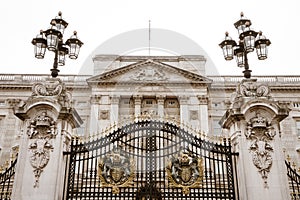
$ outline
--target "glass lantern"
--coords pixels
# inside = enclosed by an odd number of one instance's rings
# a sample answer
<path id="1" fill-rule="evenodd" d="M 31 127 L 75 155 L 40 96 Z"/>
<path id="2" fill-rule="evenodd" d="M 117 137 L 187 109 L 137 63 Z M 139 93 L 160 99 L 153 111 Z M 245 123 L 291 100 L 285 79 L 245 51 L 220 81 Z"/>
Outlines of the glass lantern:
<path id="1" fill-rule="evenodd" d="M 232 60 L 233 58 L 234 52 L 233 54 L 233 49 L 236 45 L 236 43 L 229 35 L 227 31 L 225 34 L 225 40 L 220 43 L 219 46 L 222 48 L 223 52 L 223 53 L 225 60 Z"/>
<path id="2" fill-rule="evenodd" d="M 255 47 L 255 39 L 257 35 L 257 32 L 256 32 L 252 30 L 249 30 L 245 32 L 240 35 L 240 40 L 242 40 L 244 44 L 244 47 L 247 52 L 253 52 Z"/>
<path id="3" fill-rule="evenodd" d="M 78 57 L 78 53 L 79 55 L 80 48 L 83 44 L 77 37 L 77 33 L 78 32 L 74 31 L 74 35 L 70 36 L 72 37 L 66 41 L 66 45 L 70 46 L 69 47 L 69 58 L 73 59 L 77 59 Z"/>
<path id="4" fill-rule="evenodd" d="M 244 53 L 245 55 L 244 49 L 242 45 L 240 45 L 234 50 L 234 54 L 236 58 L 237 66 L 243 68 L 241 67 L 245 67 L 245 57 Z"/>
<path id="5" fill-rule="evenodd" d="M 45 51 L 47 47 L 47 42 L 44 36 L 43 37 L 43 32 L 41 29 L 40 34 L 37 35 L 36 38 L 33 38 L 32 43 L 35 47 L 34 46 L 35 57 L 39 59 L 43 59 L 45 54 Z"/>
<path id="6" fill-rule="evenodd" d="M 59 44 L 58 53 L 58 65 L 63 66 L 65 65 L 65 57 L 68 53 L 68 48 L 63 46 L 64 45 Z"/>
<path id="7" fill-rule="evenodd" d="M 238 32 L 239 35 L 245 32 L 246 31 L 248 31 L 250 26 L 251 26 L 251 22 L 250 20 L 245 18 L 243 12 L 241 12 L 240 17 L 241 15 L 241 19 L 234 23 L 235 28 L 239 31 Z"/>
<path id="8" fill-rule="evenodd" d="M 255 46 L 257 54 L 259 60 L 263 60 L 267 59 L 268 50 L 267 47 L 268 46 L 271 44 L 270 40 L 266 39 L 266 38 L 263 34 L 262 36 L 262 32 L 259 32 L 259 36 L 257 38 L 255 42 Z"/>
<path id="9" fill-rule="evenodd" d="M 65 34 L 64 33 L 65 28 L 69 25 L 68 24 L 65 20 L 62 19 L 62 12 L 60 12 L 57 14 L 59 15 L 54 18 L 56 19 L 52 19 L 50 23 L 51 25 L 56 27 L 57 30 L 61 32 L 61 34 Z"/>
<path id="10" fill-rule="evenodd" d="M 52 27 L 44 32 L 46 36 L 47 42 L 47 46 L 48 50 L 52 51 L 56 51 L 57 46 L 59 41 L 62 37 L 62 35 L 60 31 L 56 30 L 56 28 L 57 27 L 53 26 Z"/>

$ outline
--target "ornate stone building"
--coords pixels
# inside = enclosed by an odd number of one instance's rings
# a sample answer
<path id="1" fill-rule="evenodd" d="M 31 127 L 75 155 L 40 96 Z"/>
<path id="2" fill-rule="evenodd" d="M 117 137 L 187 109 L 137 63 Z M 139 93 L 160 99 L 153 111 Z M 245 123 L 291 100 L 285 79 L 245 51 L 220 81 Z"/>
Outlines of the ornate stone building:
<path id="1" fill-rule="evenodd" d="M 93 58 L 94 66 L 94 75 L 59 75 L 60 82 L 56 80 L 51 82 L 48 75 L 26 74 L 0 74 L 0 166 L 6 166 L 8 161 L 14 160 L 20 151 L 27 151 L 28 147 L 19 145 L 26 140 L 36 140 L 35 131 L 42 126 L 49 127 L 48 133 L 37 138 L 49 141 L 55 139 L 58 135 L 47 136 L 51 131 L 51 126 L 56 127 L 58 123 L 54 124 L 55 115 L 48 114 L 49 119 L 43 126 L 38 118 L 32 118 L 31 123 L 25 121 L 31 117 L 26 111 L 28 103 L 34 106 L 35 102 L 42 101 L 40 98 L 59 95 L 52 103 L 68 109 L 73 108 L 77 111 L 74 116 L 70 127 L 71 132 L 69 137 L 76 137 L 84 139 L 107 135 L 112 128 L 121 126 L 127 123 L 147 119 L 176 122 L 180 127 L 188 130 L 197 136 L 216 141 L 226 137 L 231 140 L 233 152 L 238 153 L 238 158 L 235 164 L 237 176 L 239 199 L 253 199 L 264 196 L 268 199 L 273 192 L 273 199 L 284 199 L 288 193 L 287 185 L 280 189 L 278 185 L 273 185 L 287 180 L 284 162 L 287 157 L 298 166 L 300 165 L 300 76 L 256 76 L 249 80 L 245 80 L 240 76 L 206 76 L 205 71 L 206 58 L 200 55 L 178 56 L 131 56 L 97 55 Z M 35 176 L 35 188 L 39 184 L 41 169 L 32 165 Z M 31 141 L 30 146 L 34 149 L 39 144 Z M 270 191 L 266 194 L 259 193 L 268 187 Z M 44 143 L 44 147 L 54 148 L 50 141 L 48 146 Z M 37 112 L 44 110 L 42 106 L 37 108 Z M 51 101 L 46 101 L 41 105 L 47 105 Z M 68 144 L 64 142 L 65 147 L 67 152 Z M 251 198 L 245 194 L 253 193 Z M 247 173 L 254 174 L 252 179 Z M 189 187 L 184 192 L 189 193 Z M 32 128 L 28 133 L 28 126 Z"/>

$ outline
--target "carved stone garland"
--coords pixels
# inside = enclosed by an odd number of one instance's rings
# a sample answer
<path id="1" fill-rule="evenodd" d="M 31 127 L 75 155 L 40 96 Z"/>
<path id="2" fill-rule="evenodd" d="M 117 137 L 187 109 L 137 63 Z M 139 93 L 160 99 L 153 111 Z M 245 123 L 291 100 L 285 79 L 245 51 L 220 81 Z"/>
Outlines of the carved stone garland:
<path id="1" fill-rule="evenodd" d="M 47 116 L 47 112 L 43 112 L 33 120 L 30 123 L 29 129 L 27 132 L 27 134 L 30 140 L 29 149 L 31 155 L 30 156 L 30 161 L 31 165 L 33 168 L 35 179 L 34 187 L 38 187 L 39 185 L 39 179 L 41 174 L 48 163 L 50 158 L 50 152 L 52 151 L 53 147 L 51 143 L 51 139 L 55 138 L 57 133 L 56 134 L 56 130 L 55 123 L 51 117 Z"/>
<path id="2" fill-rule="evenodd" d="M 251 144 L 249 149 L 252 155 L 252 159 L 253 163 L 257 168 L 261 175 L 264 181 L 264 187 L 267 188 L 268 186 L 267 182 L 268 174 L 270 171 L 272 164 L 273 160 L 271 154 L 273 150 L 273 148 L 269 142 L 273 139 L 276 134 L 272 127 L 270 122 L 264 117 L 263 118 L 259 112 L 257 112 L 255 117 L 254 117 L 248 122 L 247 126 L 247 130 L 245 133 L 246 138 L 252 140 L 252 144 Z"/>

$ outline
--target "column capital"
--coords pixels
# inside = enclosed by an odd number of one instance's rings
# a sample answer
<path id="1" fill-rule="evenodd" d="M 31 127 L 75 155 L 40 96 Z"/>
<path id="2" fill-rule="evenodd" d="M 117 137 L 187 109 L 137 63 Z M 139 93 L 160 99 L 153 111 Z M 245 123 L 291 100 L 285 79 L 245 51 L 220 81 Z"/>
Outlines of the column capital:
<path id="1" fill-rule="evenodd" d="M 199 101 L 199 104 L 202 105 L 207 105 L 208 103 L 208 96 L 206 95 L 198 95 L 197 97 Z"/>
<path id="2" fill-rule="evenodd" d="M 158 104 L 164 104 L 165 98 L 166 100 L 166 95 L 156 95 L 156 99 Z"/>
<path id="3" fill-rule="evenodd" d="M 142 96 L 140 95 L 133 95 L 134 103 L 136 105 L 140 105 L 141 104 Z"/>
<path id="4" fill-rule="evenodd" d="M 182 95 L 178 96 L 178 97 L 180 104 L 187 104 L 189 99 L 189 96 L 183 95 Z"/>
<path id="5" fill-rule="evenodd" d="M 99 104 L 101 99 L 101 95 L 92 95 L 90 98 L 91 105 L 92 104 Z"/>
<path id="6" fill-rule="evenodd" d="M 9 106 L 13 108 L 19 105 L 22 100 L 21 99 L 17 99 L 15 98 L 13 99 L 7 99 L 7 102 Z"/>

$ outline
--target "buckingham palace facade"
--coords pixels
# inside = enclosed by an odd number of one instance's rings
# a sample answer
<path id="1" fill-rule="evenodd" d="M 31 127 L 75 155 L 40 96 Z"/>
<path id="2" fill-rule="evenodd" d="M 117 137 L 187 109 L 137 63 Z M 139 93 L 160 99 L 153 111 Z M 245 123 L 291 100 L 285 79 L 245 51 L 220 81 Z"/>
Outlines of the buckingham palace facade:
<path id="1" fill-rule="evenodd" d="M 34 193 L 40 199 L 283 199 L 299 199 L 299 183 L 296 178 L 300 173 L 300 76 L 254 76 L 250 79 L 245 79 L 241 76 L 206 75 L 205 70 L 206 58 L 201 55 L 169 56 L 125 56 L 100 54 L 93 57 L 94 69 L 92 75 L 73 75 L 63 74 L 55 78 L 42 74 L 0 74 L 0 173 L 5 174 L 15 161 L 14 177 L 10 179 L 8 193 L 11 199 L 25 199 Z M 50 198 L 44 198 L 47 193 L 55 194 Z M 6 189 L 1 191 L 4 198 Z"/>

